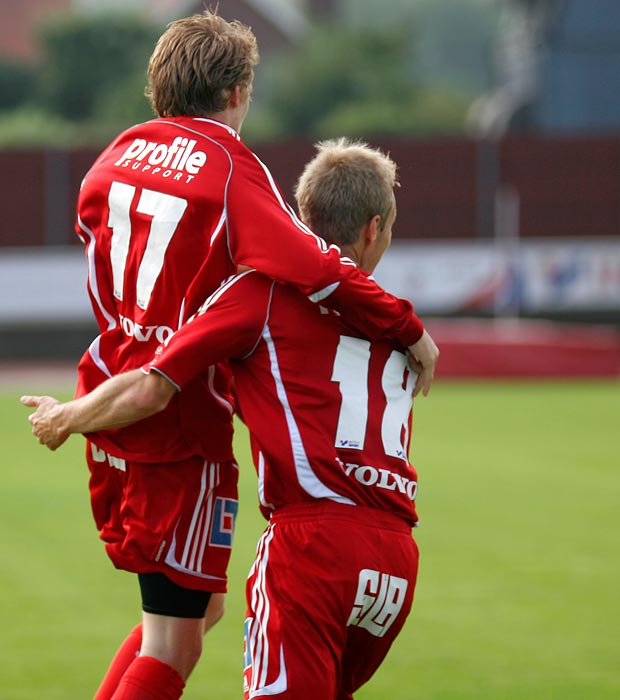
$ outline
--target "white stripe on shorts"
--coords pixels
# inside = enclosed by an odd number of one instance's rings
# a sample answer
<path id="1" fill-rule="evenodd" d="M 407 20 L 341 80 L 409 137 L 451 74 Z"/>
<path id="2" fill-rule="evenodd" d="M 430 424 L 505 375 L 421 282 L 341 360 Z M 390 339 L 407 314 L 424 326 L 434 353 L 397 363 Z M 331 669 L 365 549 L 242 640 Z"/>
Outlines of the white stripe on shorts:
<path id="1" fill-rule="evenodd" d="M 269 644 L 268 627 L 271 605 L 266 588 L 266 573 L 269 557 L 269 546 L 274 534 L 275 524 L 271 524 L 261 538 L 257 548 L 257 554 L 253 569 L 256 573 L 256 578 L 251 593 L 251 608 L 254 614 L 250 627 L 248 638 L 252 663 L 252 681 L 248 697 L 279 694 L 287 690 L 288 685 L 285 663 L 282 646 L 279 655 L 279 674 L 275 681 L 266 686 L 269 668 Z"/>

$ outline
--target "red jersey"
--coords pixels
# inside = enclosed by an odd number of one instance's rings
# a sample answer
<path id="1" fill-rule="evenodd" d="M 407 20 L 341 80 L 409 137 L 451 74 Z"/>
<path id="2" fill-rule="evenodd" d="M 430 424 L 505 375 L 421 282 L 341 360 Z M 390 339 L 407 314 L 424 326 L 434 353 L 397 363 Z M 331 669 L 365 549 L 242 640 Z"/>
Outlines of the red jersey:
<path id="1" fill-rule="evenodd" d="M 404 518 L 412 525 L 417 522 L 414 504 L 417 488 L 416 472 L 408 460 L 412 414 L 412 392 L 416 376 L 408 367 L 404 348 L 393 341 L 364 339 L 342 321 L 340 315 L 309 302 L 299 290 L 276 283 L 253 270 L 232 278 L 207 300 L 196 316 L 163 347 L 147 368 L 157 370 L 181 388 L 215 362 L 229 356 L 241 415 L 250 431 L 258 481 L 261 510 L 265 516 L 281 506 L 321 499 L 387 510 Z"/>
<path id="2" fill-rule="evenodd" d="M 156 119 L 124 131 L 101 155 L 86 176 L 79 196 L 77 231 L 85 244 L 89 270 L 88 289 L 101 332 L 79 363 L 78 396 L 88 392 L 109 376 L 140 366 L 198 308 L 199 304 L 242 264 L 255 268 L 273 279 L 298 286 L 313 299 L 343 312 L 350 323 L 370 337 L 395 337 L 408 346 L 421 337 L 422 325 L 411 312 L 411 304 L 387 294 L 360 274 L 356 266 L 304 226 L 284 200 L 267 168 L 244 146 L 234 129 L 211 119 L 182 117 Z M 165 412 L 122 430 L 98 433 L 90 438 L 102 448 L 118 456 L 141 461 L 168 461 L 199 453 L 214 461 L 231 460 L 231 402 L 227 372 L 213 370 L 173 400 Z"/>

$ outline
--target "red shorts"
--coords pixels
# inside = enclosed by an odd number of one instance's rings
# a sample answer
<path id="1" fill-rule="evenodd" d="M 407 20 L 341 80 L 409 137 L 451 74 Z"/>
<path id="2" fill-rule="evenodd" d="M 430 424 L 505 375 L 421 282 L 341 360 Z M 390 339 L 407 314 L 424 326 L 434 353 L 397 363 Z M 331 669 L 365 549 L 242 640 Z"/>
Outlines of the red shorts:
<path id="1" fill-rule="evenodd" d="M 296 700 L 347 700 L 376 671 L 402 627 L 411 608 L 418 569 L 418 550 L 407 524 L 392 514 L 367 508 L 331 503 L 290 505 L 274 513 L 269 526 L 259 541 L 256 558 L 246 585 L 247 617 L 245 627 L 245 657 L 244 686 L 245 698 L 260 698 Z"/>
<path id="2" fill-rule="evenodd" d="M 93 515 L 108 554 L 115 566 L 135 573 L 160 572 L 182 587 L 213 592 L 226 592 L 226 570 L 230 558 L 234 525 L 238 504 L 237 488 L 238 468 L 234 462 L 218 463 L 207 462 L 199 456 L 178 462 L 158 464 L 131 462 L 112 457 L 88 441 L 87 446 L 87 460 L 91 475 L 89 483 Z"/>

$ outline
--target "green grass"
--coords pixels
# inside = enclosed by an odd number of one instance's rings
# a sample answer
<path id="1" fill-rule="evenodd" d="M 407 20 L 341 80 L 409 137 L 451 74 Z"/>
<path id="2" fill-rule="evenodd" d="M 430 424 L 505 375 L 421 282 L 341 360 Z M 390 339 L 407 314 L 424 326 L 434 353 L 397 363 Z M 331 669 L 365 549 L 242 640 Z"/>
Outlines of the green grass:
<path id="1" fill-rule="evenodd" d="M 421 550 L 420 574 L 412 616 L 379 673 L 356 695 L 359 700 L 602 700 L 620 698 L 620 549 L 617 520 L 620 491 L 620 388 L 617 383 L 538 383 L 438 383 L 429 398 L 417 401 L 413 456 L 421 478 L 418 505 L 423 524 L 415 534 Z M 138 587 L 131 575 L 115 571 L 108 562 L 90 519 L 81 438 L 74 436 L 60 452 L 50 454 L 30 438 L 25 409 L 17 404 L 17 393 L 0 398 L 0 437 L 3 455 L 0 519 L 4 554 L 0 577 L 3 616 L 0 695 L 10 700 L 89 698 L 118 643 L 139 616 Z M 255 479 L 249 463 L 244 433 L 240 430 L 237 451 L 242 468 L 241 505 L 230 575 L 228 614 L 206 639 L 204 656 L 190 681 L 183 698 L 230 700 L 241 697 L 243 584 L 262 525 L 255 503 Z"/>

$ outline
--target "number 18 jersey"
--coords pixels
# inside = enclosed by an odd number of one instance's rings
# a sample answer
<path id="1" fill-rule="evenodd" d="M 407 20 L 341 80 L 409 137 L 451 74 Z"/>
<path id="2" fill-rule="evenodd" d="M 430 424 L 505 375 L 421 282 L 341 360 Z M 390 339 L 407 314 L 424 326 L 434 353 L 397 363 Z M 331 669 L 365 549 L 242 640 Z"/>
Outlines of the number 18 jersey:
<path id="1" fill-rule="evenodd" d="M 248 272 L 231 279 L 206 302 L 194 319 L 174 335 L 147 368 L 161 373 L 181 388 L 212 363 L 228 356 L 234 377 L 240 413 L 249 429 L 256 468 L 261 510 L 265 516 L 285 505 L 323 500 L 387 510 L 415 526 L 417 519 L 414 503 L 417 491 L 417 474 L 408 460 L 412 414 L 412 393 L 416 375 L 409 369 L 403 348 L 392 341 L 365 339 L 347 326 L 337 314 L 310 303 L 297 289 L 278 284 L 255 272 Z"/>

